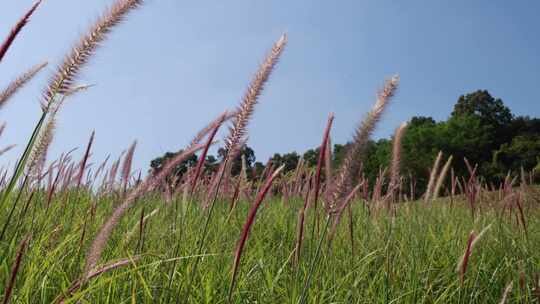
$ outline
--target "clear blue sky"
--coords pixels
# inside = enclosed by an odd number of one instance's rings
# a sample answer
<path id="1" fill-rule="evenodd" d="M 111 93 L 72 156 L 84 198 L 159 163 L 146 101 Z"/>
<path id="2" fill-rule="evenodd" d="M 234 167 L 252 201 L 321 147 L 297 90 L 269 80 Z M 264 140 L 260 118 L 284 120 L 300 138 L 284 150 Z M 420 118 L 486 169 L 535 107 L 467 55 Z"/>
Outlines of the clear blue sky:
<path id="1" fill-rule="evenodd" d="M 344 142 L 349 138 L 354 127 L 374 101 L 375 93 L 386 77 L 399 72 L 402 87 L 377 131 L 376 137 L 388 137 L 398 125 L 416 115 L 431 116 L 438 120 L 447 118 L 458 95 L 478 89 L 488 89 L 494 96 L 502 98 L 516 115 L 540 116 L 540 101 L 537 90 L 540 86 L 540 3 L 536 0 L 520 1 L 493 0 L 487 1 L 400 1 L 396 0 L 334 1 L 205 1 L 147 0 L 145 5 L 116 30 L 83 72 L 80 83 L 98 85 L 68 102 L 60 114 L 57 134 L 50 153 L 50 159 L 74 147 L 84 147 L 91 131 L 97 130 L 93 161 L 101 161 L 109 153 L 116 157 L 135 139 L 139 140 L 134 166 L 146 170 L 149 160 L 165 152 L 181 149 L 199 128 L 225 109 L 235 107 L 264 54 L 283 31 L 289 33 L 289 44 L 262 97 L 250 127 L 249 145 L 255 149 L 258 160 L 265 161 L 274 152 L 302 151 L 319 144 L 328 112 L 336 112 L 336 122 L 332 133 L 334 142 Z M 14 143 L 21 145 L 3 158 L 2 163 L 14 162 L 38 117 L 40 93 L 61 57 L 112 0 L 45 0 L 0 66 L 0 87 L 33 64 L 48 60 L 52 65 L 0 112 L 0 120 L 9 123 L 5 135 L 0 138 L 0 147 Z M 3 39 L 13 24 L 31 4 L 32 0 L 5 0 L 0 5 L 0 35 Z"/>

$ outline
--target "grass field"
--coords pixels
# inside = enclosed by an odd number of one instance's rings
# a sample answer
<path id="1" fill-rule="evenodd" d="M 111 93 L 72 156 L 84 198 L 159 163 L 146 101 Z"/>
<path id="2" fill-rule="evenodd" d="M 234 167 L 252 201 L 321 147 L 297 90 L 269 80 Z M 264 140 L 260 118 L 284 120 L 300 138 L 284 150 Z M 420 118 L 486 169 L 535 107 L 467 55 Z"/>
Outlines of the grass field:
<path id="1" fill-rule="evenodd" d="M 302 160 L 293 168 L 266 163 L 259 173 L 249 170 L 240 154 L 248 139 L 248 126 L 262 92 L 287 44 L 286 33 L 276 41 L 254 75 L 237 108 L 225 112 L 200 131 L 188 145 L 145 176 L 131 169 L 136 142 L 114 162 L 97 165 L 91 160 L 94 132 L 80 160 L 67 153 L 52 161 L 46 156 L 55 134 L 56 116 L 66 99 L 91 87 L 76 84 L 79 73 L 109 34 L 130 12 L 143 4 L 143 0 L 116 0 L 74 46 L 52 76 L 41 98 L 42 113 L 29 137 L 21 140 L 25 147 L 14 168 L 1 167 L 0 174 L 0 294 L 3 303 L 399 303 L 540 303 L 540 191 L 533 186 L 535 171 L 510 172 L 501 184 L 495 185 L 477 175 L 477 165 L 467 162 L 467 173 L 457 177 L 452 167 L 452 155 L 444 163 L 442 151 L 435 159 L 425 191 L 419 193 L 413 177 L 405 178 L 401 171 L 401 140 L 408 124 L 401 124 L 393 138 L 389 170 L 382 168 L 376 180 L 369 180 L 361 170 L 370 138 L 399 85 L 399 76 L 389 78 L 377 94 L 375 104 L 359 123 L 338 167 L 333 168 L 330 136 L 334 115 L 330 114 L 319 146 L 316 166 L 305 166 Z M 21 88 L 46 66 L 41 63 L 18 77 L 0 95 L 0 108 Z M 212 171 L 205 168 L 209 148 L 216 144 L 219 129 L 230 122 L 230 128 L 220 144 L 225 153 Z M 15 26 L 0 47 L 0 61 L 41 2 L 37 1 Z M 180 166 L 196 154 L 196 165 Z M 240 174 L 232 174 L 234 164 L 241 166 Z M 9 146 L 0 151 L 0 155 L 14 147 Z"/>
<path id="2" fill-rule="evenodd" d="M 513 218 L 503 217 L 493 209 L 483 211 L 473 222 L 467 205 L 441 200 L 427 206 L 422 202 L 405 203 L 399 206 L 396 217 L 390 217 L 383 211 L 369 216 L 362 200 L 353 203 L 352 248 L 348 222 L 344 219 L 332 244 L 324 243 L 320 260 L 316 265 L 313 282 L 308 294 L 308 303 L 494 303 L 499 301 L 507 284 L 515 282 L 509 300 L 518 303 L 532 303 L 538 299 L 533 283 L 540 263 L 540 230 L 538 209 L 527 211 L 528 237 Z M 109 303 L 127 303 L 184 302 L 191 282 L 189 303 L 215 303 L 226 302 L 230 282 L 234 250 L 247 215 L 249 202 L 240 202 L 229 218 L 229 204 L 217 201 L 204 250 L 196 253 L 196 247 L 206 215 L 196 202 L 183 202 L 181 197 L 165 205 L 160 197 L 147 196 L 129 211 L 130 215 L 121 221 L 102 256 L 103 261 L 130 259 L 129 264 L 100 275 L 70 297 L 68 302 Z M 97 197 L 84 193 L 67 192 L 56 194 L 47 210 L 45 193 L 35 194 L 28 210 L 23 207 L 28 198 L 24 194 L 16 214 L 26 214 L 17 224 L 10 227 L 2 244 L 1 277 L 8 278 L 22 238 L 26 235 L 32 235 L 31 243 L 24 255 L 13 301 L 24 303 L 49 303 L 67 290 L 84 269 L 84 258 L 89 242 L 109 214 L 116 201 L 113 196 Z M 306 234 L 299 264 L 294 264 L 297 216 L 301 201 L 291 199 L 286 207 L 279 198 L 270 198 L 261 207 L 243 255 L 233 303 L 296 303 L 299 296 L 319 239 L 311 237 L 312 213 L 308 213 Z M 471 230 L 478 232 L 489 226 L 472 251 L 463 283 L 456 268 L 464 253 Z M 190 271 L 195 262 L 194 255 L 202 255 L 196 274 Z M 148 215 L 141 232 L 140 215 Z M 67 197 L 77 198 L 66 206 Z M 90 211 L 95 203 L 95 215 Z"/>

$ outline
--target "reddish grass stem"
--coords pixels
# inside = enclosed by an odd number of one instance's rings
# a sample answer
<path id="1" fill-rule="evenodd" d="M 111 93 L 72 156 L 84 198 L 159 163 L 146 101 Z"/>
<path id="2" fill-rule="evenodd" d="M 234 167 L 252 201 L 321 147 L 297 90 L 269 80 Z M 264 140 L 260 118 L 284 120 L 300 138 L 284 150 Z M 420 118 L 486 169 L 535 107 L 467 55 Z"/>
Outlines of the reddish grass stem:
<path id="1" fill-rule="evenodd" d="M 214 139 L 219 129 L 227 117 L 228 113 L 225 112 L 217 119 L 213 125 L 213 129 L 208 137 L 206 144 L 199 158 L 192 181 L 190 187 L 190 196 L 191 198 L 196 188 L 199 177 L 206 159 L 207 154 L 210 146 Z"/>
<path id="2" fill-rule="evenodd" d="M 77 184 L 76 188 L 79 189 L 81 184 L 84 173 L 91 149 L 94 139 L 95 135 L 95 131 L 92 131 L 86 150 L 83 158 L 81 162 L 80 167 L 79 173 L 77 179 Z"/>
<path id="3" fill-rule="evenodd" d="M 0 60 L 1 62 L 3 58 L 11 46 L 15 39 L 22 29 L 28 22 L 30 18 L 42 1 L 40 0 L 39 0 L 32 6 L 22 18 L 20 18 L 16 25 L 13 27 L 10 33 L 6 39 L 4 41 L 0 47 Z"/>
<path id="4" fill-rule="evenodd" d="M 236 249 L 232 273 L 231 282 L 229 289 L 228 298 L 230 303 L 231 298 L 234 288 L 238 272 L 240 261 L 245 244 L 249 236 L 250 231 L 255 219 L 256 214 L 260 206 L 271 187 L 274 180 L 280 173 L 283 170 L 284 166 L 281 166 L 273 172 L 270 176 L 265 182 L 264 186 L 258 194 L 255 201 L 252 206 L 250 210 L 246 221 L 243 227 L 241 235 Z"/>
<path id="5" fill-rule="evenodd" d="M 10 298 L 13 291 L 13 286 L 14 288 L 16 278 L 19 270 L 24 252 L 27 246 L 29 240 L 29 236 L 27 236 L 21 243 L 18 250 L 16 258 L 11 271 L 11 275 L 6 287 L 3 300 L 2 303 L 5 304 L 9 303 Z"/>

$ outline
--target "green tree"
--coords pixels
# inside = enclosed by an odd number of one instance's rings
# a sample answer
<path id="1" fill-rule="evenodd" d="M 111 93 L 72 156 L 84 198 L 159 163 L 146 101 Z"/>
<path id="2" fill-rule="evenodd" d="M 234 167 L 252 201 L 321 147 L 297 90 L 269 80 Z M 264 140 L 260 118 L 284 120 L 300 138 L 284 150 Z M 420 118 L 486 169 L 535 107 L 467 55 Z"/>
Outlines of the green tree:
<path id="1" fill-rule="evenodd" d="M 454 156 L 453 166 L 459 174 L 466 174 L 467 170 L 464 160 L 465 156 L 472 165 L 479 164 L 479 174 L 483 174 L 487 172 L 487 165 L 490 161 L 492 156 L 493 138 L 492 126 L 484 124 L 478 117 L 470 115 L 464 115 L 466 116 L 452 117 L 447 121 L 439 124 L 438 137 L 438 148 L 446 153 Z"/>
<path id="2" fill-rule="evenodd" d="M 474 92 L 460 96 L 450 117 L 457 117 L 471 115 L 479 118 L 482 124 L 489 125 L 496 127 L 501 127 L 508 126 L 511 122 L 513 117 L 509 108 L 505 106 L 501 99 L 492 97 L 487 90 L 478 90 Z"/>
<path id="3" fill-rule="evenodd" d="M 434 119 L 430 117 L 413 117 L 410 121 L 402 141 L 402 174 L 404 177 L 413 176 L 417 184 L 417 195 L 421 194 L 424 190 L 429 178 L 429 171 L 437 154 L 441 150 L 440 137 L 440 124 L 436 123 Z"/>
<path id="4" fill-rule="evenodd" d="M 303 155 L 303 158 L 305 162 L 308 167 L 316 167 L 318 162 L 320 148 L 318 147 L 315 149 L 310 149 L 306 151 Z"/>
<path id="5" fill-rule="evenodd" d="M 511 140 L 512 136 L 510 128 L 513 116 L 509 108 L 505 106 L 501 99 L 492 97 L 487 90 L 478 90 L 474 92 L 460 96 L 451 115 L 451 118 L 459 118 L 467 116 L 478 118 L 482 126 L 486 126 L 490 128 L 490 139 L 491 143 L 488 148 L 491 151 L 498 149 L 500 145 Z"/>
<path id="6" fill-rule="evenodd" d="M 497 168 L 500 175 L 502 178 L 508 171 L 519 172 L 522 166 L 525 170 L 530 171 L 534 169 L 538 164 L 540 153 L 540 134 L 530 136 L 520 135 L 513 138 L 512 142 L 503 144 L 494 154 L 493 160 L 494 164 Z"/>
<path id="7" fill-rule="evenodd" d="M 284 170 L 285 173 L 294 170 L 297 166 L 300 159 L 300 156 L 295 152 L 292 152 L 281 155 L 278 153 L 274 154 L 271 159 L 272 163 L 276 167 L 278 167 L 282 165 L 285 165 Z"/>

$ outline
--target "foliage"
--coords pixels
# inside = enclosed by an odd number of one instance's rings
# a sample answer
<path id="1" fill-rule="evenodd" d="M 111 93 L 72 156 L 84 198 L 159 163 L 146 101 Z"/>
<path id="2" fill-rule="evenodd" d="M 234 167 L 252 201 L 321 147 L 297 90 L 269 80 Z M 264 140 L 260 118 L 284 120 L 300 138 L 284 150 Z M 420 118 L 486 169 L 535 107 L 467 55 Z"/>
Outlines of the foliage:
<path id="1" fill-rule="evenodd" d="M 273 163 L 275 167 L 279 167 L 284 164 L 284 171 L 289 172 L 289 171 L 293 171 L 297 166 L 300 159 L 300 156 L 295 152 L 290 152 L 292 153 L 288 153 L 281 155 L 278 153 L 274 154 L 271 159 L 272 165 Z"/>

